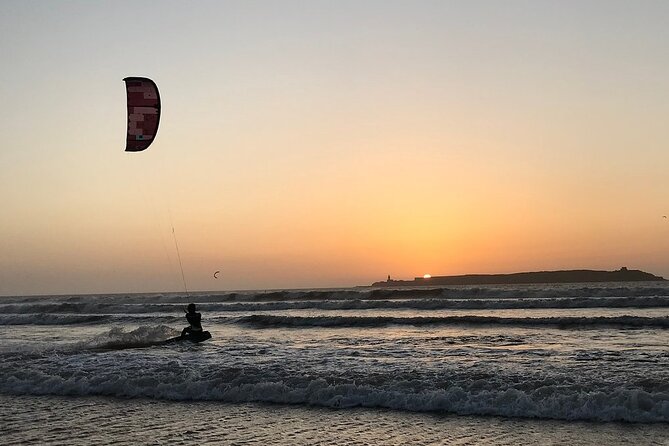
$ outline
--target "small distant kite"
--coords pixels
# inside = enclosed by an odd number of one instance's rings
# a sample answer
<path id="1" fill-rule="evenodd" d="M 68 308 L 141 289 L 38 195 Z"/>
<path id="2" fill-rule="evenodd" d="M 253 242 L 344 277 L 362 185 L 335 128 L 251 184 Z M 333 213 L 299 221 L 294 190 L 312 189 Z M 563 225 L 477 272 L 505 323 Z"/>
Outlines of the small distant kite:
<path id="1" fill-rule="evenodd" d="M 219 271 L 215 271 L 213 275 L 213 276 L 216 280 L 218 277 L 217 275 L 221 272 Z"/>

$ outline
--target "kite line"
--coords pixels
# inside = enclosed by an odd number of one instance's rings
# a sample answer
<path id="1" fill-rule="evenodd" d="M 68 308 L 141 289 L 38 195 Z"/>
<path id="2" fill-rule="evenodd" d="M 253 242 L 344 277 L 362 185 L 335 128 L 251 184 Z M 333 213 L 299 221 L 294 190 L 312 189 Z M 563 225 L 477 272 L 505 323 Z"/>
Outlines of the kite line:
<path id="1" fill-rule="evenodd" d="M 161 101 L 158 88 L 154 81 L 145 77 L 127 77 L 123 79 L 126 85 L 128 119 L 125 152 L 140 152 L 146 150 L 154 141 L 157 133 L 161 114 Z M 188 291 L 173 222 L 170 211 L 170 222 L 184 289 L 188 296 Z"/>
<path id="2" fill-rule="evenodd" d="M 183 283 L 185 292 L 187 296 L 188 295 L 188 291 L 185 279 L 185 277 L 182 265 L 182 261 L 181 261 L 179 249 L 175 232 L 174 226 L 172 224 L 172 232 L 175 245 L 179 264 Z"/>

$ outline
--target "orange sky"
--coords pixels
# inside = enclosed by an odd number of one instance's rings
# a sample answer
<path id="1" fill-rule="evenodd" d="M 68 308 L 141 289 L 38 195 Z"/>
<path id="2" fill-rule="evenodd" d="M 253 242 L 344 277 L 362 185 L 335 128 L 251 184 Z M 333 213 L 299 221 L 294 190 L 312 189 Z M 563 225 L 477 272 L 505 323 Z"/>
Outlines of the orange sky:
<path id="1" fill-rule="evenodd" d="M 576 4 L 524 2 L 308 2 L 254 3 L 181 2 L 41 3 L 6 1 L 0 5 L 0 53 L 4 57 L 0 80 L 0 205 L 0 294 L 178 291 L 182 286 L 171 229 L 174 225 L 188 286 L 193 290 L 251 289 L 353 286 L 393 277 L 579 268 L 616 269 L 624 265 L 669 277 L 669 201 L 667 197 L 669 89 L 669 5 L 661 2 L 580 2 Z M 125 76 L 148 76 L 157 82 L 164 103 L 157 141 L 145 153 L 125 153 Z"/>

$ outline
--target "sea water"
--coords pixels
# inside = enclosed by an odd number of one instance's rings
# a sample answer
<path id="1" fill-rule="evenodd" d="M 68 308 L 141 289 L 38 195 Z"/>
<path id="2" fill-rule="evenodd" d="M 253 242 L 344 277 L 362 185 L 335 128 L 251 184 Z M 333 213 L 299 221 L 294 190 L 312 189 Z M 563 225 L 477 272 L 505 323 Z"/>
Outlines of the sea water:
<path id="1" fill-rule="evenodd" d="M 669 283 L 565 284 L 428 288 L 305 290 L 204 293 L 181 293 L 0 297 L 0 444 L 23 444 L 299 444 L 669 444 Z M 162 345 L 162 341 L 179 334 L 185 324 L 183 306 L 194 301 L 212 339 L 201 344 L 185 343 Z"/>

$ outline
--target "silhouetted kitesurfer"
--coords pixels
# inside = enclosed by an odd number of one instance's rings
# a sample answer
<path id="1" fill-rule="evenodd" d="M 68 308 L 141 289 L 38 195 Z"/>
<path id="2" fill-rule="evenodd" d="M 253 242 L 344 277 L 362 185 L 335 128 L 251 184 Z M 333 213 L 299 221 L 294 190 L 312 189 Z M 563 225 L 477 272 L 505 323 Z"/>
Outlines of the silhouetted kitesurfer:
<path id="1" fill-rule="evenodd" d="M 181 338 L 189 335 L 193 335 L 197 336 L 202 334 L 203 331 L 201 323 L 201 315 L 198 311 L 197 313 L 195 304 L 191 303 L 187 306 L 186 318 L 190 326 L 184 328 L 181 334 Z"/>
<path id="2" fill-rule="evenodd" d="M 194 343 L 199 343 L 211 339 L 211 335 L 208 331 L 204 331 L 201 324 L 201 314 L 196 311 L 196 304 L 190 303 L 185 310 L 187 319 L 189 326 L 183 329 L 179 337 L 171 338 L 163 342 L 166 344 L 171 344 L 177 342 L 188 341 Z"/>

